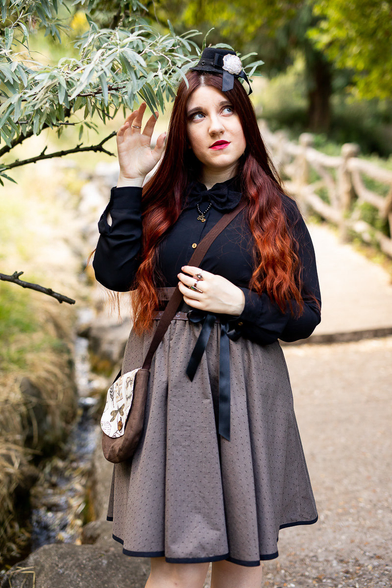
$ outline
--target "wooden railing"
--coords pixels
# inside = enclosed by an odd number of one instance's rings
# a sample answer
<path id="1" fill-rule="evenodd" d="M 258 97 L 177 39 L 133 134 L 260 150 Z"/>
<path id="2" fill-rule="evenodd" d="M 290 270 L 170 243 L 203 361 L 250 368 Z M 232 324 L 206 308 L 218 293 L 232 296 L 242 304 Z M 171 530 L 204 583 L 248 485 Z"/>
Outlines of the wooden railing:
<path id="1" fill-rule="evenodd" d="M 340 237 L 343 241 L 348 240 L 350 232 L 358 234 L 365 242 L 378 245 L 385 254 L 392 257 L 392 185 L 392 171 L 386 170 L 358 157 L 359 147 L 354 144 L 343 144 L 340 156 L 329 156 L 320 152 L 313 148 L 313 136 L 308 133 L 301 134 L 298 144 L 289 141 L 283 131 L 272 133 L 264 121 L 259 122 L 261 132 L 274 164 L 284 181 L 286 189 L 296 200 L 302 211 L 306 214 L 310 209 L 328 221 L 338 226 Z M 372 212 L 372 223 L 366 222 L 362 217 L 361 206 L 366 202 Z M 369 180 L 375 182 L 380 194 L 368 187 Z M 379 229 L 381 224 L 389 228 L 389 236 Z"/>

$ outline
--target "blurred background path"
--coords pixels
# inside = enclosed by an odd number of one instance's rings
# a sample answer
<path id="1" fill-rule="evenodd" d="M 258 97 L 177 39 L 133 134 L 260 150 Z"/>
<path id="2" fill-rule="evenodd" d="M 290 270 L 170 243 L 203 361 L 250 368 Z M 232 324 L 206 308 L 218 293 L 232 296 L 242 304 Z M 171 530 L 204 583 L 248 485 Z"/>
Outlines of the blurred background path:
<path id="1" fill-rule="evenodd" d="M 312 336 L 312 342 L 347 341 L 376 336 L 392 334 L 392 279 L 383 268 L 356 251 L 352 245 L 340 243 L 335 232 L 323 224 L 313 224 L 309 227 L 316 253 L 322 298 L 322 321 Z"/>

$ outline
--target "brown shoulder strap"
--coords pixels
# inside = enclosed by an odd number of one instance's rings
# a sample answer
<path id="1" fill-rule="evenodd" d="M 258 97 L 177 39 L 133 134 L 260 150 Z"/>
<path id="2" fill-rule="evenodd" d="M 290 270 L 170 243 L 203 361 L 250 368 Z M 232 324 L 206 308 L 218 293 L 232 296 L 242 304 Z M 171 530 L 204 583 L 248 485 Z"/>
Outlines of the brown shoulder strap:
<path id="1" fill-rule="evenodd" d="M 176 313 L 179 306 L 182 303 L 183 297 L 177 286 L 163 313 L 156 330 L 143 364 L 143 369 L 150 369 L 153 356 L 157 348 L 168 328 L 172 319 Z M 198 266 L 203 259 L 212 243 L 218 236 L 246 206 L 246 202 L 241 201 L 239 205 L 233 210 L 223 216 L 202 240 L 189 260 L 188 265 Z"/>

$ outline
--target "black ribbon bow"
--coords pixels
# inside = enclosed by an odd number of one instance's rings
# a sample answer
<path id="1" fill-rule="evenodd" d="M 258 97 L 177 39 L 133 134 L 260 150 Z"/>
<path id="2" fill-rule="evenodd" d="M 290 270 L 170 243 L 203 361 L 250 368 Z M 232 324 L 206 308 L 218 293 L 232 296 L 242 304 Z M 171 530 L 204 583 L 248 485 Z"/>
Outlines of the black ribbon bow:
<path id="1" fill-rule="evenodd" d="M 242 197 L 242 193 L 235 190 L 235 181 L 227 182 L 215 184 L 211 189 L 207 189 L 205 185 L 200 182 L 194 182 L 191 187 L 187 200 L 187 206 L 193 206 L 203 201 L 203 200 L 211 202 L 216 210 L 223 213 L 233 210 L 239 203 Z"/>
<path id="2" fill-rule="evenodd" d="M 240 337 L 236 330 L 229 330 L 229 323 L 221 322 L 220 329 L 219 388 L 218 433 L 230 442 L 230 401 L 231 397 L 230 380 L 230 350 L 229 339 L 235 341 Z M 187 368 L 186 373 L 190 380 L 193 381 L 195 375 L 203 354 L 205 350 L 215 322 L 217 318 L 215 314 L 195 310 L 188 313 L 189 320 L 194 323 L 203 323 L 201 331 L 190 358 Z"/>

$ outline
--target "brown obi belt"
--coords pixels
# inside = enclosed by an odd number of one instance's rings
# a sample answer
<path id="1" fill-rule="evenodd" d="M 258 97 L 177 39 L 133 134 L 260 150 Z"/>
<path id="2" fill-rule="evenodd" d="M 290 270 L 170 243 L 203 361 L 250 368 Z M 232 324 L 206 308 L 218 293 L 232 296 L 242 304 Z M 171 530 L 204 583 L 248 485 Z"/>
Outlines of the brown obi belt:
<path id="1" fill-rule="evenodd" d="M 190 358 L 186 371 L 187 376 L 192 381 L 196 373 L 197 369 L 207 345 L 209 338 L 215 323 L 219 323 L 221 335 L 220 342 L 220 354 L 219 363 L 220 367 L 219 382 L 219 408 L 218 431 L 221 436 L 230 441 L 230 357 L 229 340 L 237 341 L 240 336 L 239 332 L 234 329 L 230 329 L 229 322 L 222 322 L 223 315 L 217 315 L 213 313 L 191 308 L 183 301 L 174 317 L 174 320 L 186 320 L 196 324 L 203 324 L 200 333 Z M 153 318 L 158 321 L 162 316 L 163 310 L 167 302 L 171 297 L 176 288 L 159 288 L 158 292 L 160 303 L 160 309 Z"/>

